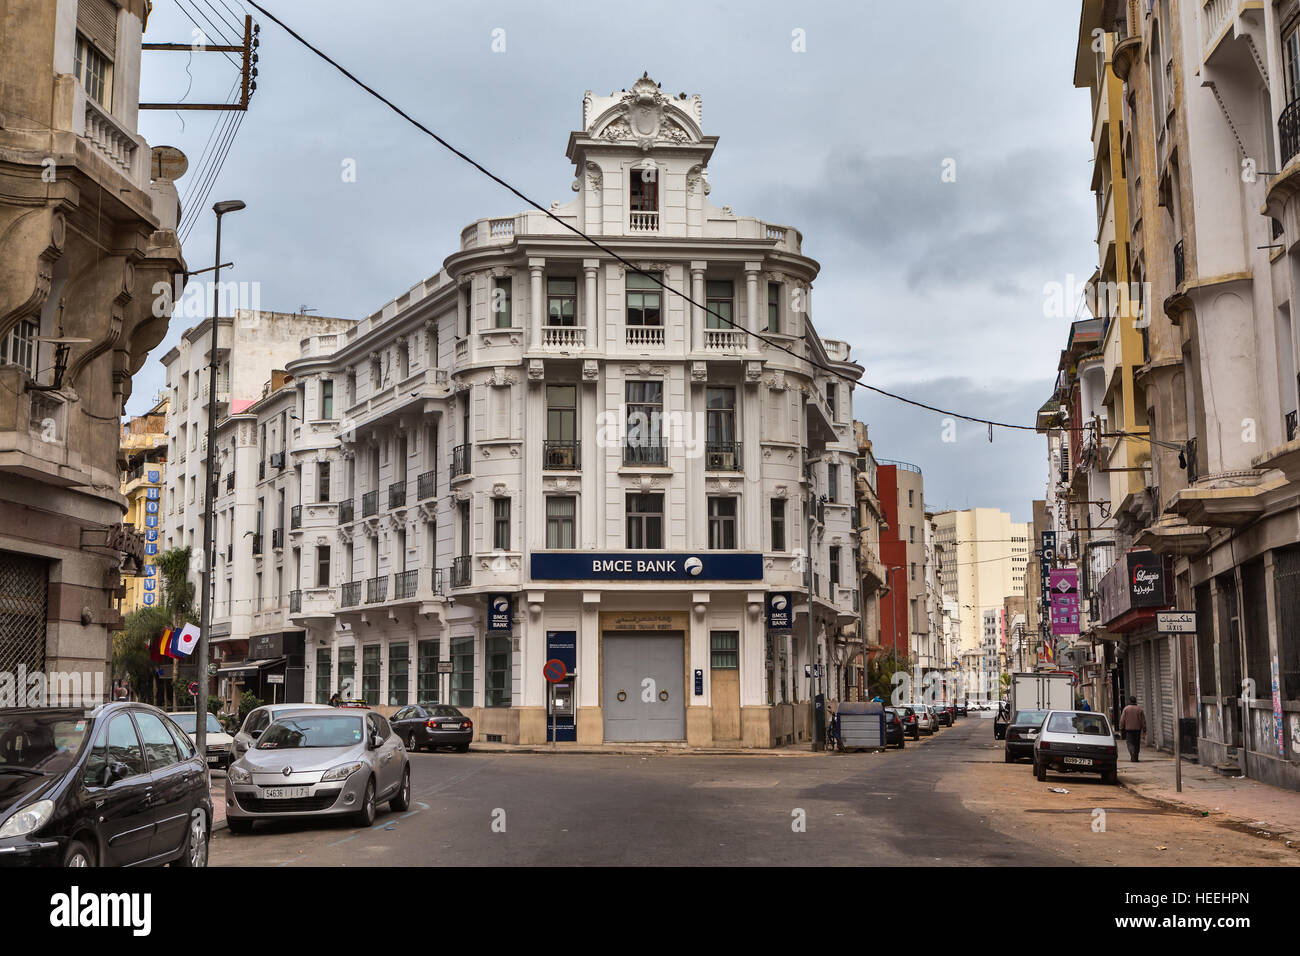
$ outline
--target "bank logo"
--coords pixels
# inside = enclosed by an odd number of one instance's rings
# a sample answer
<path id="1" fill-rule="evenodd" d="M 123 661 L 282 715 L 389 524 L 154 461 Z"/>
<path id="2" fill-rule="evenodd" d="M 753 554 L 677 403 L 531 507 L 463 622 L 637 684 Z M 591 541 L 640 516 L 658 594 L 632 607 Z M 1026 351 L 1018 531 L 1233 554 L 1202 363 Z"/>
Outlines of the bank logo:
<path id="1" fill-rule="evenodd" d="M 493 603 L 493 609 L 495 613 L 502 614 L 508 613 L 510 609 L 510 602 L 508 598 L 503 596 L 498 596 Z"/>
<path id="2" fill-rule="evenodd" d="M 783 594 L 777 594 L 772 597 L 771 606 L 774 611 L 786 611 L 789 605 L 788 599 Z"/>
<path id="3" fill-rule="evenodd" d="M 703 570 L 703 561 L 698 557 L 693 556 L 686 559 L 684 563 L 684 568 L 691 576 L 697 576 L 701 574 Z"/>

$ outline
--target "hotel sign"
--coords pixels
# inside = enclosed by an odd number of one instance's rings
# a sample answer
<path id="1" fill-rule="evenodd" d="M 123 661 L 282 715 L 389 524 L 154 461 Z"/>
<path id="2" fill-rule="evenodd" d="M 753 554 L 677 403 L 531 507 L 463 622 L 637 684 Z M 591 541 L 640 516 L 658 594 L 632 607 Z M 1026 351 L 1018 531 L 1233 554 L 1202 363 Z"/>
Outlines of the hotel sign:
<path id="1" fill-rule="evenodd" d="M 533 580 L 719 581 L 760 581 L 763 575 L 762 555 L 757 553 L 673 553 L 651 552 L 595 553 L 580 552 L 533 552 L 530 558 L 530 573 Z"/>
<path id="2" fill-rule="evenodd" d="M 1049 583 L 1051 595 L 1051 629 L 1053 636 L 1074 636 L 1080 634 L 1080 625 L 1078 583 L 1078 571 L 1074 568 L 1060 568 L 1049 571 Z"/>

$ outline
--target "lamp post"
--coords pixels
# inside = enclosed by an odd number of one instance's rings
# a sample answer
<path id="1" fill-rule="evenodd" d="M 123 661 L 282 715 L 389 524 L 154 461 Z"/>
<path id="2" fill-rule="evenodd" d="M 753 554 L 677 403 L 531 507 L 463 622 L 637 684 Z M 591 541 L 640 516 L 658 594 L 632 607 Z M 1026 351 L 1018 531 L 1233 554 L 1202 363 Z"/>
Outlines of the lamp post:
<path id="1" fill-rule="evenodd" d="M 898 626 L 898 620 L 897 587 L 890 582 L 891 600 L 892 605 L 891 626 L 893 633 L 892 648 L 895 672 L 897 672 L 898 658 L 897 648 Z M 889 584 L 892 575 L 896 572 L 906 570 L 906 564 L 896 566 L 887 566 L 886 573 L 886 580 Z"/>
<path id="2" fill-rule="evenodd" d="M 196 718 L 195 745 L 200 755 L 206 763 L 206 725 L 209 684 L 208 669 L 208 638 L 212 617 L 211 597 L 215 539 L 214 528 L 214 466 L 216 450 L 216 413 L 222 216 L 244 209 L 245 203 L 238 200 L 217 202 L 213 207 L 216 218 L 215 256 L 212 317 L 209 353 L 209 381 L 207 411 L 207 451 L 204 467 L 205 481 L 203 546 L 204 550 L 199 641 L 195 652 L 199 692 L 196 696 Z"/>

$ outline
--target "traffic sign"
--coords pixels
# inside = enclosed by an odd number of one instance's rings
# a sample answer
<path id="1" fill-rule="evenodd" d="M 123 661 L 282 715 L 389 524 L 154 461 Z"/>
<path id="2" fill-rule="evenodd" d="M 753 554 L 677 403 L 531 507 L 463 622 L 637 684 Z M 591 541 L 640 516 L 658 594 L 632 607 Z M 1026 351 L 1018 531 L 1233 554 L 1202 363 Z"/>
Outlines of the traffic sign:
<path id="1" fill-rule="evenodd" d="M 567 672 L 567 667 L 564 661 L 557 658 L 549 659 L 544 665 L 543 670 L 543 675 L 546 680 L 553 684 L 564 680 Z"/>
<path id="2" fill-rule="evenodd" d="M 197 696 L 199 689 L 199 685 L 197 681 L 191 681 L 188 685 L 187 689 L 190 696 Z"/>
<path id="3" fill-rule="evenodd" d="M 1197 617 L 1195 611 L 1165 611 L 1156 613 L 1157 632 L 1169 634 L 1195 634 L 1197 630 Z"/>

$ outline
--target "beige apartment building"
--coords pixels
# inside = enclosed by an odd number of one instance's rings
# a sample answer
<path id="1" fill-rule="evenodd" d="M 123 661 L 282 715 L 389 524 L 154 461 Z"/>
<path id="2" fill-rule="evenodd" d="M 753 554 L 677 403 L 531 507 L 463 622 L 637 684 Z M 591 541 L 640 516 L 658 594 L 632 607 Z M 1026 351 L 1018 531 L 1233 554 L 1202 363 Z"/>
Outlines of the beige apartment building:
<path id="1" fill-rule="evenodd" d="M 1003 608 L 1006 597 L 1024 597 L 1026 569 L 1031 556 L 1026 523 L 1013 521 L 1008 513 L 993 508 L 976 508 L 960 511 L 940 511 L 933 516 L 943 599 L 956 605 L 961 648 L 950 648 L 951 656 L 979 650 L 983 642 L 983 615 L 985 611 Z"/>

